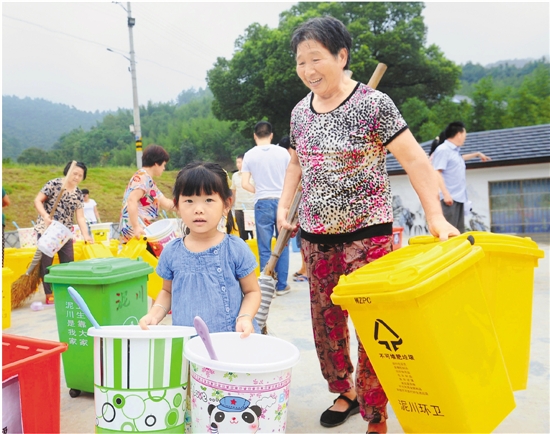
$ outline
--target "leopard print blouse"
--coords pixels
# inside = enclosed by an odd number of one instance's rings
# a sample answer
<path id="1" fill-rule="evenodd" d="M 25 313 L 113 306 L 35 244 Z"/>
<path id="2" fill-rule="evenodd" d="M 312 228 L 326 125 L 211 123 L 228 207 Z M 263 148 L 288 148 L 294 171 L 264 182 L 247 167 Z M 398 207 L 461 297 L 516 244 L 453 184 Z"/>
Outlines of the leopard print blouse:
<path id="1" fill-rule="evenodd" d="M 83 208 L 83 195 L 80 189 L 77 187 L 74 191 L 70 192 L 65 191 L 56 208 L 53 219 L 60 222 L 68 228 L 72 230 L 74 216 L 77 209 Z M 62 188 L 63 178 L 56 178 L 47 182 L 40 191 L 45 194 L 48 198 L 44 203 L 44 207 L 47 213 L 50 213 L 57 198 Z M 35 229 L 38 234 L 43 234 L 46 229 L 42 216 L 38 216 Z"/>
<path id="2" fill-rule="evenodd" d="M 398 134 L 409 128 L 394 103 L 387 95 L 358 82 L 352 94 L 336 109 L 327 113 L 316 113 L 312 106 L 312 92 L 294 107 L 291 117 L 291 146 L 296 150 L 302 171 L 303 194 L 299 210 L 299 222 L 303 231 L 313 234 L 347 234 L 376 225 L 393 222 L 391 191 L 386 166 L 386 147 Z"/>

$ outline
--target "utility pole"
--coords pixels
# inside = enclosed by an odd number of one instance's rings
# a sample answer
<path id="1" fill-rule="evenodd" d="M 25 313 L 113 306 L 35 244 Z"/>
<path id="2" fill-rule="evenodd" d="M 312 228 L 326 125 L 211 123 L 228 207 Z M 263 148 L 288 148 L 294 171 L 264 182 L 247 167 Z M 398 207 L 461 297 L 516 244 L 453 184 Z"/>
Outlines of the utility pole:
<path id="1" fill-rule="evenodd" d="M 128 23 L 130 47 L 130 68 L 132 80 L 133 96 L 133 108 L 134 126 L 133 131 L 135 139 L 136 155 L 137 169 L 142 168 L 142 142 L 140 120 L 140 114 L 138 101 L 136 72 L 135 55 L 133 41 L 133 27 L 135 24 L 135 19 L 131 15 L 131 6 L 130 2 L 127 2 Z"/>

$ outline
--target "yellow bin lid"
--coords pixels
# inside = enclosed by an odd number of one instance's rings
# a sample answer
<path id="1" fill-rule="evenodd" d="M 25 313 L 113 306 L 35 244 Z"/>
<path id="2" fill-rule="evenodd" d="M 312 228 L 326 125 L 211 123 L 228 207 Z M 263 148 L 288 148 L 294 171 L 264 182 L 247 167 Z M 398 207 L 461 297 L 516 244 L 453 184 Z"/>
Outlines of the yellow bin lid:
<path id="1" fill-rule="evenodd" d="M 458 239 L 465 239 L 470 236 L 474 237 L 475 245 L 481 246 L 485 252 L 499 252 L 525 255 L 540 258 L 544 258 L 544 251 L 538 248 L 538 244 L 529 237 L 521 237 L 513 235 L 492 233 L 480 231 L 470 231 L 455 237 Z M 409 245 L 414 246 L 426 245 L 439 242 L 438 238 L 431 236 L 416 236 L 409 239 Z"/>
<path id="2" fill-rule="evenodd" d="M 479 261 L 485 256 L 481 247 L 473 245 L 473 239 L 454 237 L 445 242 L 435 243 L 423 246 L 407 246 L 380 258 L 373 262 L 362 267 L 346 276 L 341 276 L 338 284 L 335 288 L 331 297 L 335 304 L 344 304 L 351 297 L 369 297 L 369 302 L 391 302 L 408 300 L 419 297 L 437 288 L 456 277 Z"/>

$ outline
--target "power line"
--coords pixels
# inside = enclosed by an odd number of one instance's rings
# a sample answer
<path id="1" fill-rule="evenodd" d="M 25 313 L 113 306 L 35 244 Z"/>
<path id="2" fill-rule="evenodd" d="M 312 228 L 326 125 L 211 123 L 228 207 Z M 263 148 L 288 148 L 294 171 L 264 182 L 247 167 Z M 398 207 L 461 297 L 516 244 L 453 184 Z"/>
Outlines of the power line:
<path id="1" fill-rule="evenodd" d="M 1 16 L 11 19 L 25 23 L 31 25 L 38 27 L 50 32 L 59 34 L 79 40 L 97 45 L 107 48 L 104 44 L 93 41 L 74 35 L 64 32 L 57 30 L 51 29 L 42 25 L 11 16 L 4 14 Z"/>
<path id="2" fill-rule="evenodd" d="M 217 50 L 207 45 L 202 41 L 193 37 L 192 35 L 186 32 L 181 28 L 176 26 L 172 23 L 167 21 L 163 18 L 158 18 L 163 21 L 163 25 L 158 27 L 165 29 L 169 26 L 171 31 L 175 32 L 176 34 L 180 34 L 182 39 L 186 40 L 197 46 L 200 50 L 209 52 L 213 55 L 217 55 Z M 143 9 L 147 12 L 145 18 L 152 18 L 155 14 L 150 12 L 149 7 L 144 7 L 144 3 L 137 3 L 138 7 Z M 179 36 L 178 39 L 178 44 L 179 42 Z"/>
<path id="3" fill-rule="evenodd" d="M 213 60 L 205 57 L 202 49 L 196 45 L 192 40 L 191 45 L 182 44 L 182 39 L 186 38 L 185 34 L 179 35 L 171 29 L 169 24 L 164 19 L 160 18 L 161 19 L 154 18 L 154 14 L 151 13 L 144 9 L 142 4 L 136 3 L 138 7 L 136 12 L 140 12 L 140 7 L 144 13 L 143 16 L 139 16 L 139 18 L 149 22 L 155 27 L 145 26 L 148 30 L 158 35 L 173 44 L 189 52 L 195 56 L 197 56 L 209 62 Z M 211 52 L 212 55 L 216 56 L 216 52 L 210 48 L 206 47 L 207 51 Z M 166 35 L 162 34 L 157 31 L 157 29 L 163 29 Z M 171 56 L 175 55 L 172 51 Z M 146 36 L 145 32 L 142 36 Z M 162 44 L 158 45 L 162 47 Z"/>
<path id="4" fill-rule="evenodd" d="M 126 52 L 127 51 L 119 48 L 113 48 L 104 44 L 61 31 L 52 29 L 42 25 L 18 18 L 14 17 L 4 14 L 2 16 L 10 19 L 18 21 L 40 28 L 49 32 L 76 39 L 85 42 L 100 46 L 106 49 L 110 48 L 114 51 Z M 141 57 L 140 55 L 135 57 L 141 61 L 152 63 L 160 67 L 171 70 L 178 73 L 182 74 L 188 77 L 200 81 L 204 80 L 190 75 L 187 73 L 177 69 L 163 65 L 155 61 Z"/>

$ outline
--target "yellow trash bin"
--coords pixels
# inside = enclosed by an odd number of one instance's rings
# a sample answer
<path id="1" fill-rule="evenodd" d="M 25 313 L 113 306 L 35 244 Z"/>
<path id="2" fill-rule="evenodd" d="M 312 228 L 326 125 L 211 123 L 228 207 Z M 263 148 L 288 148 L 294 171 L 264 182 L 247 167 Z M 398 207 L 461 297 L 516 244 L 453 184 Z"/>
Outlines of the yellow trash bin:
<path id="1" fill-rule="evenodd" d="M 250 239 L 246 240 L 246 242 L 254 254 L 256 258 L 257 266 L 254 271 L 255 271 L 255 275 L 259 277 L 261 272 L 260 267 L 259 251 L 258 248 L 257 239 L 253 238 L 255 239 Z M 276 242 L 276 238 L 272 238 L 271 249 L 273 252 Z"/>
<path id="2" fill-rule="evenodd" d="M 470 235 L 474 237 L 476 245 L 483 249 L 485 256 L 480 262 L 479 272 L 483 290 L 501 347 L 513 390 L 522 390 L 527 388 L 528 375 L 530 356 L 530 346 L 534 281 L 534 268 L 538 266 L 538 260 L 544 257 L 544 251 L 538 248 L 537 244 L 529 238 L 485 232 L 468 232 L 457 237 L 464 239 Z M 428 247 L 439 239 L 429 236 L 412 237 L 408 242 L 415 248 Z"/>
<path id="3" fill-rule="evenodd" d="M 404 431 L 408 433 L 471 433 L 492 432 L 515 407 L 514 397 L 499 344 L 481 287 L 478 265 L 484 254 L 482 247 L 474 246 L 467 240 L 452 239 L 426 248 L 405 247 L 399 250 L 400 261 L 396 261 L 392 253 L 341 278 L 332 295 L 333 302 L 348 311 L 375 370 Z"/>
<path id="4" fill-rule="evenodd" d="M 143 238 L 139 240 L 132 238 L 124 245 L 118 254 L 118 257 L 123 257 L 133 259 L 140 257 L 155 270 L 158 264 L 158 259 L 147 250 L 147 242 Z M 163 280 L 155 271 L 148 276 L 147 289 L 148 296 L 155 300 L 162 288 Z"/>
<path id="5" fill-rule="evenodd" d="M 95 242 L 107 241 L 111 239 L 111 230 L 112 222 L 102 223 L 90 224 L 90 231 L 93 238 Z"/>
<path id="6" fill-rule="evenodd" d="M 16 278 L 15 274 L 10 268 L 4 267 L 2 269 L 2 329 L 5 329 L 11 327 L 11 287 Z"/>

